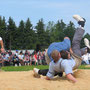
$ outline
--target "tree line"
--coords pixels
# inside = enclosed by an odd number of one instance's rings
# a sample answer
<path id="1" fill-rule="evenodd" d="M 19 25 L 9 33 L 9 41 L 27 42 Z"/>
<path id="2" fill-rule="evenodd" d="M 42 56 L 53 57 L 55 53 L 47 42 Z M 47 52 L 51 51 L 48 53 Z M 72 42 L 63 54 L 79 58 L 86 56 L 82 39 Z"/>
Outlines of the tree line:
<path id="1" fill-rule="evenodd" d="M 1 17 L 0 15 L 0 36 L 3 38 L 5 49 L 10 50 L 14 50 L 19 49 L 17 50 L 28 49 L 38 49 L 43 50 L 49 46 L 52 42 L 59 42 L 63 40 L 65 36 L 68 36 L 71 40 L 71 42 L 75 31 L 75 27 L 74 23 L 70 21 L 69 24 L 64 24 L 66 23 L 62 21 L 64 20 L 59 20 L 55 23 L 52 21 L 50 21 L 46 24 L 44 24 L 44 22 L 42 18 L 37 22 L 36 26 L 33 26 L 33 25 L 28 17 L 25 23 L 23 20 L 20 21 L 19 26 L 16 26 L 15 22 L 14 21 L 10 16 L 9 19 L 6 23 L 5 17 Z M 90 34 L 88 33 L 87 32 L 84 36 L 85 39 L 85 37 L 88 38 L 90 41 Z M 82 39 L 81 46 L 82 47 L 84 47 L 84 43 Z"/>

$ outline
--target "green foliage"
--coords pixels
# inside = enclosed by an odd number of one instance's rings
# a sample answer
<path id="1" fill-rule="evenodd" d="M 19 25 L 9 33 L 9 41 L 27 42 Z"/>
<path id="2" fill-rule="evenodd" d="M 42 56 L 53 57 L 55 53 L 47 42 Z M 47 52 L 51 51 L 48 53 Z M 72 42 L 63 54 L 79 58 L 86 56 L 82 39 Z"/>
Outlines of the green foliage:
<path id="1" fill-rule="evenodd" d="M 85 33 L 87 34 L 83 37 L 85 38 L 89 38 L 87 39 L 90 40 L 90 34 L 89 33 Z"/>
<path id="2" fill-rule="evenodd" d="M 63 20 L 59 21 L 58 21 L 55 26 L 55 39 L 56 37 L 55 42 L 57 40 L 58 41 L 62 41 L 63 40 L 65 35 L 64 36 L 64 32 L 63 32 L 65 28 L 65 24 L 64 24 Z"/>
<path id="3" fill-rule="evenodd" d="M 75 29 L 74 24 L 70 21 L 68 25 L 67 24 L 67 28 L 65 28 L 64 32 L 65 36 L 69 37 L 71 41 L 72 41 L 75 31 Z"/>
<path id="4" fill-rule="evenodd" d="M 16 36 L 15 34 L 16 38 L 16 42 L 17 48 L 15 49 L 23 49 L 24 40 L 25 32 L 24 34 L 25 28 L 25 24 L 23 20 L 21 20 L 18 28 L 16 31 Z"/>
<path id="5" fill-rule="evenodd" d="M 58 20 L 55 24 L 53 21 L 49 21 L 48 24 L 45 25 L 43 19 L 40 19 L 35 27 L 33 27 L 29 18 L 28 18 L 25 23 L 22 19 L 20 22 L 18 28 L 16 25 L 13 19 L 10 16 L 8 22 L 6 22 L 5 17 L 1 17 L 0 15 L 0 36 L 3 38 L 5 49 L 13 49 L 11 50 L 20 49 L 36 49 L 36 46 L 39 45 L 41 46 L 41 50 L 43 50 L 47 48 L 48 48 L 49 45 L 53 42 L 59 42 L 63 40 L 65 36 L 68 36 L 71 40 L 71 42 L 75 31 L 75 27 L 73 23 L 73 22 L 70 21 L 68 25 L 67 25 L 62 21 L 64 20 Z M 84 38 L 88 38 L 90 41 L 90 35 L 88 32 L 84 37 Z M 83 40 L 83 38 L 81 42 L 81 47 L 84 47 L 85 46 Z"/>

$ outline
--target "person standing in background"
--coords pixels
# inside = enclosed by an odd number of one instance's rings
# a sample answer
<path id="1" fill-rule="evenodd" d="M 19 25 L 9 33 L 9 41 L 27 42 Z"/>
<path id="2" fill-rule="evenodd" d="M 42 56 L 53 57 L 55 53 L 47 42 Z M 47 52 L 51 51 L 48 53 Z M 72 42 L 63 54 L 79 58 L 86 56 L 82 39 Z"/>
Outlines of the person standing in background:
<path id="1" fill-rule="evenodd" d="M 1 37 L 0 38 L 0 42 L 1 50 L 0 48 L 1 52 L 5 52 L 3 41 Z"/>

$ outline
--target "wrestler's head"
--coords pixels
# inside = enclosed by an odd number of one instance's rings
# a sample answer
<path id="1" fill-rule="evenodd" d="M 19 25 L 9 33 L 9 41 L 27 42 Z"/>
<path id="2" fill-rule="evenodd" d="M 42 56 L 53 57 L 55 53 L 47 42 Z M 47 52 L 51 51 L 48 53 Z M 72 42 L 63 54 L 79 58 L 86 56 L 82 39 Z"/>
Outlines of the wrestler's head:
<path id="1" fill-rule="evenodd" d="M 60 58 L 61 57 L 60 52 L 56 51 L 58 50 L 53 50 L 51 54 L 52 59 L 53 57 L 54 62 L 57 62 Z"/>
<path id="2" fill-rule="evenodd" d="M 62 50 L 60 53 L 61 54 L 61 58 L 65 59 L 69 59 L 71 56 L 70 57 L 70 52 Z"/>

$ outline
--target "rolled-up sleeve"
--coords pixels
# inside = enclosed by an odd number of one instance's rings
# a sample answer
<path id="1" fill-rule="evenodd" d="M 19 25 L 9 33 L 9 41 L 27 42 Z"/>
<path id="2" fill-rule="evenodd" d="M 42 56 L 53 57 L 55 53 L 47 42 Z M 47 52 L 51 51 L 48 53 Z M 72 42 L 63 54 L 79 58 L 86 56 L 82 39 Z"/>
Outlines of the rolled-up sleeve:
<path id="1" fill-rule="evenodd" d="M 47 74 L 47 75 L 51 80 L 53 78 L 55 73 L 53 68 L 53 64 L 50 62 L 49 66 L 49 70 Z"/>

